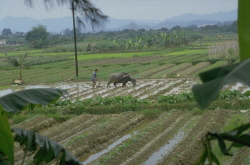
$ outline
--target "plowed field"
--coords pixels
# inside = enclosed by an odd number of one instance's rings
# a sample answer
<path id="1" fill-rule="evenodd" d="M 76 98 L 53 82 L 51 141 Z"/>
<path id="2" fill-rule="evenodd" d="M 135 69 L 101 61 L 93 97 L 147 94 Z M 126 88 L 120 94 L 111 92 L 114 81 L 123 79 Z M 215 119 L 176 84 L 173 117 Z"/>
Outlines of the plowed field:
<path id="1" fill-rule="evenodd" d="M 197 161 L 202 152 L 203 146 L 202 139 L 208 131 L 225 131 L 227 124 L 233 124 L 237 125 L 242 124 L 239 118 L 245 118 L 249 122 L 250 111 L 241 111 L 227 110 L 218 108 L 217 110 L 211 111 L 199 111 L 194 112 L 183 109 L 174 109 L 170 111 L 164 112 L 154 117 L 150 117 L 138 112 L 128 112 L 117 114 L 110 114 L 106 115 L 102 114 L 97 115 L 91 114 L 82 114 L 67 120 L 60 123 L 54 119 L 44 116 L 36 116 L 26 121 L 13 126 L 13 127 L 34 130 L 60 143 L 84 164 L 99 165 L 103 164 L 114 165 L 164 165 L 190 165 Z M 57 87 L 67 89 L 69 93 L 67 97 L 73 101 L 76 97 L 82 100 L 98 96 L 106 97 L 110 96 L 131 95 L 140 99 L 145 98 L 152 100 L 157 99 L 157 96 L 190 91 L 192 85 L 198 82 L 198 79 L 184 78 L 171 78 L 167 79 L 159 79 L 151 80 L 144 79 L 138 80 L 137 87 L 132 87 L 132 84 L 128 83 L 126 88 L 120 87 L 114 87 L 106 88 L 106 81 L 99 82 L 97 88 L 91 89 L 91 82 L 69 82 L 65 84 L 61 83 L 48 86 L 49 87 Z M 221 163 L 227 165 L 249 164 L 249 157 L 250 151 L 247 147 L 234 151 L 233 157 L 223 156 Z M 24 154 L 20 147 L 16 144 L 15 149 L 15 164 L 20 164 Z M 242 91 L 249 89 L 241 84 L 234 84 L 224 88 L 235 90 L 234 89 Z M 30 164 L 31 153 L 29 154 L 26 162 Z M 25 88 L 32 88 L 30 86 Z"/>
<path id="2" fill-rule="evenodd" d="M 183 110 L 176 110 L 163 113 L 158 117 L 154 118 L 148 118 L 141 114 L 133 112 L 129 112 L 120 114 L 104 115 L 96 115 L 84 114 L 70 119 L 62 123 L 57 123 L 50 118 L 44 117 L 38 117 L 31 119 L 27 122 L 16 125 L 14 127 L 33 129 L 46 136 L 47 136 L 63 145 L 68 150 L 85 164 L 101 164 L 120 165 L 143 164 L 147 165 L 162 164 L 171 164 L 175 165 L 180 164 L 190 165 L 194 163 L 201 154 L 203 146 L 201 140 L 207 131 L 214 130 L 220 131 L 228 122 L 232 118 L 237 115 L 244 115 L 249 117 L 250 112 L 243 113 L 239 111 L 226 110 L 206 111 L 200 114 L 196 114 Z M 234 153 L 234 157 L 226 157 L 224 164 L 244 164 L 247 158 L 250 153 L 248 149 L 243 148 Z M 16 164 L 20 164 L 23 154 L 17 146 L 15 156 L 16 160 Z"/>

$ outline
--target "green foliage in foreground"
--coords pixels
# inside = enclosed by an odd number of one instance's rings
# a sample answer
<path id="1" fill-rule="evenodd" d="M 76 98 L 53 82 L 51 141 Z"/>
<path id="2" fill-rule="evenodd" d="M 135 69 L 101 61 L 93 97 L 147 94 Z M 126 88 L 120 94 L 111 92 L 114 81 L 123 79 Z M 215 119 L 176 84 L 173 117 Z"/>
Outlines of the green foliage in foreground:
<path id="1" fill-rule="evenodd" d="M 244 36 L 249 36 L 250 34 L 249 27 L 250 29 L 250 20 L 248 16 L 250 14 L 249 10 L 250 4 L 250 0 L 238 0 L 238 33 L 240 53 L 240 58 L 242 62 L 236 64 L 218 68 L 200 74 L 200 77 L 203 83 L 193 87 L 193 91 L 199 105 L 203 109 L 207 107 L 216 97 L 222 88 L 229 83 L 233 83 L 240 82 L 249 86 L 250 86 L 249 69 L 250 71 L 250 48 L 249 46 L 250 42 L 250 38 Z M 205 140 L 203 140 L 205 150 L 197 163 L 198 164 L 215 164 L 219 165 L 220 163 L 217 157 L 212 151 L 210 142 L 215 139 L 217 139 L 221 152 L 225 155 L 231 155 L 229 152 L 232 147 L 237 147 L 250 146 L 250 133 L 243 133 L 250 129 L 250 124 L 247 123 L 231 131 L 223 133 L 215 133 L 211 131 L 205 136 Z M 227 147 L 225 141 L 230 141 L 233 143 L 228 147 Z"/>
<path id="2" fill-rule="evenodd" d="M 249 138 L 250 140 L 250 134 L 244 134 L 242 133 L 250 128 L 250 124 L 249 123 L 247 124 L 242 125 L 231 131 L 223 133 L 211 132 L 207 133 L 203 142 L 205 147 L 205 150 L 200 158 L 200 159 L 197 164 L 205 164 L 207 158 L 209 161 L 209 162 L 217 164 L 220 164 L 218 159 L 211 149 L 211 141 L 216 140 L 217 140 L 221 151 L 224 155 L 232 156 L 231 152 L 229 151 L 233 149 L 231 148 L 237 148 L 241 147 L 246 146 L 250 147 L 250 143 Z M 226 141 L 232 142 L 229 147 L 226 145 Z"/>
<path id="3" fill-rule="evenodd" d="M 25 146 L 24 150 L 25 152 L 29 151 L 33 152 L 37 151 L 37 152 L 34 157 L 34 163 L 36 164 L 40 164 L 43 162 L 47 163 L 54 159 L 59 157 L 58 163 L 59 162 L 65 164 L 79 164 L 79 161 L 75 158 L 67 151 L 60 145 L 54 141 L 49 139 L 48 138 L 41 135 L 32 131 L 15 128 L 14 127 L 13 131 L 16 135 L 15 136 L 15 141 L 20 143 L 22 145 L 20 146 Z"/>
<path id="4" fill-rule="evenodd" d="M 246 85 L 250 86 L 250 82 L 248 70 L 250 70 L 250 59 L 249 59 L 239 63 L 231 65 L 225 66 L 208 71 L 200 74 L 200 77 L 203 83 L 204 84 L 200 84 L 193 86 L 193 89 L 192 89 L 197 100 L 197 101 L 201 107 L 202 108 L 206 108 L 217 96 L 222 88 L 226 85 L 230 83 L 234 83 L 241 82 Z"/>
<path id="5" fill-rule="evenodd" d="M 25 130 L 19 129 L 12 129 L 15 135 L 15 139 L 13 137 L 8 119 L 11 113 L 17 113 L 24 109 L 28 108 L 34 108 L 33 104 L 47 105 L 49 103 L 54 102 L 61 97 L 65 91 L 64 90 L 47 88 L 40 89 L 31 89 L 20 91 L 13 93 L 0 97 L 0 151 L 0 164 L 9 165 L 14 165 L 14 140 L 24 147 L 25 155 L 23 161 L 25 160 L 26 153 L 29 151 L 34 151 L 39 150 L 35 153 L 34 160 L 35 164 L 39 164 L 43 162 L 50 162 L 51 160 L 58 159 L 58 163 L 63 165 L 66 164 L 82 164 L 68 152 L 60 145 L 53 141 L 47 138 L 32 131 Z"/>

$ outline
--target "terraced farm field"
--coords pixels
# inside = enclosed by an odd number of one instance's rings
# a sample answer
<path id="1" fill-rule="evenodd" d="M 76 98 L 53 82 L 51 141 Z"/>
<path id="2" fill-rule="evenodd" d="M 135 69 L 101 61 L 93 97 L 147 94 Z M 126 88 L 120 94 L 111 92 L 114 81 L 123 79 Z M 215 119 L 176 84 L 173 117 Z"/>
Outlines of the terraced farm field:
<path id="1" fill-rule="evenodd" d="M 203 146 L 202 139 L 208 131 L 226 131 L 229 125 L 239 126 L 239 125 L 249 121 L 250 111 L 229 110 L 223 109 L 200 111 L 190 111 L 180 106 L 176 106 L 175 108 L 150 117 L 144 114 L 133 110 L 121 113 L 107 114 L 80 114 L 67 120 L 60 122 L 52 118 L 41 115 L 37 116 L 18 124 L 13 124 L 13 128 L 23 128 L 36 131 L 60 143 L 84 164 L 98 165 L 102 164 L 115 165 L 142 165 L 169 164 L 176 165 L 183 164 L 185 165 L 194 164 L 202 153 Z M 156 100 L 158 95 L 166 95 L 190 91 L 191 86 L 200 81 L 196 78 L 167 78 L 163 79 L 139 79 L 137 86 L 133 87 L 129 82 L 126 88 L 120 86 L 116 88 L 112 86 L 106 89 L 106 81 L 99 82 L 98 87 L 92 90 L 90 82 L 71 82 L 42 85 L 39 87 L 53 87 L 67 89 L 69 93 L 66 98 L 73 101 L 77 98 L 83 100 L 99 96 L 105 97 L 131 95 L 139 99 L 143 99 Z M 250 149 L 243 148 L 235 151 L 232 157 L 219 155 L 221 163 L 225 165 L 248 164 Z M 233 84 L 225 87 L 224 89 L 237 90 L 243 92 L 249 89 L 241 84 Z M 15 151 L 16 164 L 20 164 L 23 156 L 23 151 L 16 144 Z M 157 111 L 157 107 L 154 104 L 145 106 L 145 110 Z M 62 109 L 61 114 L 67 113 L 67 109 Z M 22 88 L 32 88 L 35 86 L 24 86 Z M 30 155 L 29 155 L 26 162 L 29 162 Z M 238 103 L 232 103 L 232 106 Z M 104 107 L 101 111 L 105 111 Z M 194 108 L 197 106 L 193 104 Z"/>
<path id="2" fill-rule="evenodd" d="M 173 110 L 175 111 L 166 112 L 155 118 L 148 118 L 139 113 L 133 112 L 128 112 L 119 114 L 99 115 L 83 114 L 72 118 L 62 123 L 58 123 L 51 118 L 41 116 L 33 118 L 26 122 L 13 126 L 17 128 L 27 128 L 38 132 L 53 139 L 61 144 L 81 161 L 85 164 L 112 164 L 120 165 L 143 164 L 147 165 L 162 164 L 171 164 L 175 165 L 180 164 L 193 164 L 200 157 L 203 146 L 201 141 L 206 132 L 212 130 L 223 130 L 230 120 L 236 122 L 235 118 L 242 116 L 249 118 L 250 113 L 237 111 L 228 110 L 206 111 L 199 114 L 194 114 L 188 111 L 182 110 Z M 228 165 L 243 164 L 247 161 L 250 151 L 248 148 L 244 148 L 234 153 L 233 157 L 224 157 L 222 164 Z M 16 164 L 20 164 L 24 153 L 17 146 L 15 154 Z"/>
<path id="3" fill-rule="evenodd" d="M 240 110 L 233 110 L 243 100 L 233 100 L 226 103 L 228 108 L 222 108 L 214 104 L 214 110 L 200 110 L 194 101 L 186 104 L 156 104 L 158 97 L 189 92 L 193 85 L 200 82 L 197 75 L 203 71 L 228 64 L 227 60 L 223 59 L 211 61 L 206 53 L 169 55 L 165 53 L 148 54 L 142 57 L 143 52 L 139 55 L 135 53 L 129 54 L 129 57 L 119 57 L 105 58 L 104 54 L 100 59 L 97 55 L 79 55 L 79 62 L 79 77 L 75 78 L 75 64 L 71 54 L 62 58 L 70 59 L 49 63 L 31 65 L 23 69 L 24 84 L 20 86 L 12 85 L 18 71 L 14 68 L 9 68 L 4 65 L 0 68 L 0 86 L 4 86 L 0 93 L 0 97 L 8 93 L 24 89 L 49 87 L 65 89 L 69 92 L 63 100 L 69 100 L 74 103 L 77 99 L 83 101 L 100 96 L 104 98 L 119 96 L 132 96 L 140 100 L 146 99 L 150 100 L 150 104 L 142 105 L 139 110 L 132 105 L 126 106 L 111 106 L 87 107 L 92 110 L 88 113 L 76 106 L 71 107 L 63 106 L 49 112 L 45 110 L 40 114 L 16 124 L 10 119 L 11 127 L 33 130 L 61 144 L 85 165 L 155 165 L 193 165 L 199 158 L 204 148 L 202 141 L 207 131 L 228 131 L 242 124 L 249 122 L 250 113 L 249 108 Z M 213 145 L 222 165 L 250 164 L 250 148 L 236 149 L 232 157 L 221 155 L 219 150 L 214 143 Z M 109 75 L 114 72 L 127 72 L 137 79 L 137 84 L 134 88 L 130 82 L 125 89 L 119 85 L 115 88 L 112 84 L 109 88 L 106 87 Z M 15 143 L 15 165 L 21 165 L 24 153 L 19 145 Z M 246 86 L 237 83 L 226 86 L 223 90 L 237 90 L 243 93 L 250 89 Z M 99 71 L 98 76 L 99 80 L 97 87 L 93 89 L 90 79 L 92 73 L 97 67 Z M 46 54 L 43 58 L 36 56 L 31 58 L 38 60 L 55 59 Z M 25 164 L 31 164 L 32 153 L 28 153 Z M 59 120 L 46 114 L 53 113 L 65 119 Z M 119 113 L 107 113 L 112 107 L 116 108 Z M 27 111 L 23 111 L 21 115 L 26 115 Z M 90 57 L 85 60 L 85 56 Z"/>
<path id="4" fill-rule="evenodd" d="M 78 68 L 79 78 L 83 81 L 89 81 L 92 73 L 94 69 L 99 68 L 98 76 L 101 81 L 107 81 L 111 73 L 118 72 L 127 72 L 132 74 L 134 78 L 140 79 L 151 78 L 155 79 L 164 78 L 183 77 L 188 78 L 192 78 L 196 77 L 202 71 L 220 66 L 226 65 L 228 61 L 224 60 L 210 61 L 209 62 L 207 54 L 185 55 L 161 55 L 158 54 L 154 55 L 142 57 L 112 58 L 104 58 L 84 60 L 79 61 Z M 74 59 L 70 58 L 65 61 L 61 61 L 36 65 L 33 66 L 31 62 L 30 66 L 26 66 L 22 71 L 23 80 L 26 85 L 32 85 L 44 83 L 50 83 L 72 79 L 75 79 L 76 67 L 75 69 Z M 17 77 L 19 72 L 17 68 L 9 68 L 5 66 L 0 69 L 0 85 L 11 85 Z M 55 57 L 43 56 L 45 57 L 37 57 L 37 61 L 38 60 L 52 61 L 56 59 Z M 0 62 L 5 59 L 4 58 L 0 58 Z M 65 57 L 62 59 L 66 59 Z"/>

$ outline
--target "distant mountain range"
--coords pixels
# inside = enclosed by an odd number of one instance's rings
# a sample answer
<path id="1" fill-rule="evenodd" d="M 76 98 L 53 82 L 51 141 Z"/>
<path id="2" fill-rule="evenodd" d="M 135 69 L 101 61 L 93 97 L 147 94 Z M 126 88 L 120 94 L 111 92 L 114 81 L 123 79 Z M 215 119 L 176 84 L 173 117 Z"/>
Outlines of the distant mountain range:
<path id="1" fill-rule="evenodd" d="M 123 20 L 110 18 L 109 19 L 105 26 L 102 30 L 107 31 L 116 31 L 126 29 L 131 29 L 132 21 L 137 29 L 154 29 L 167 28 L 169 29 L 175 26 L 179 26 L 184 27 L 188 26 L 193 25 L 201 26 L 221 23 L 226 22 L 232 22 L 237 20 L 237 10 L 233 10 L 228 12 L 220 12 L 211 14 L 201 15 L 189 13 L 170 18 L 163 21 L 148 20 L 144 21 L 140 20 L 124 19 Z M 32 30 L 32 27 L 39 25 L 44 25 L 47 29 L 48 32 L 59 33 L 66 29 L 72 29 L 72 17 L 57 18 L 57 19 L 53 18 L 49 19 L 36 20 L 28 17 L 6 17 L 0 20 L 0 32 L 5 28 L 10 28 L 12 32 L 26 32 Z M 89 27 L 84 31 L 91 31 Z"/>

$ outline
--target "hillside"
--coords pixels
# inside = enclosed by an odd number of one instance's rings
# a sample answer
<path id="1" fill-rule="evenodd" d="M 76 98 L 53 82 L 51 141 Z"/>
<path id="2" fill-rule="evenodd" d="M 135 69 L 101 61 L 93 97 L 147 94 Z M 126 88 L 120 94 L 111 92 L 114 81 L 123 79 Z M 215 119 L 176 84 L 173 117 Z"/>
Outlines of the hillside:
<path id="1" fill-rule="evenodd" d="M 223 22 L 227 21 L 231 22 L 237 20 L 237 10 L 232 10 L 234 11 L 216 13 L 204 15 L 200 15 L 194 14 L 189 13 L 178 16 L 162 21 L 162 22 L 154 20 L 121 20 L 110 18 L 109 19 L 105 26 L 102 30 L 111 31 L 118 30 L 122 30 L 127 28 L 131 28 L 129 24 L 132 22 L 136 23 L 137 29 L 143 28 L 146 29 L 159 29 L 164 27 L 167 28 L 171 28 L 178 25 L 179 26 L 185 27 L 189 25 L 197 25 L 197 26 L 209 24 L 216 24 L 219 22 Z M 48 28 L 46 29 L 50 32 L 60 33 L 65 29 L 72 29 L 72 18 L 68 17 L 55 19 L 48 19 L 36 20 L 31 18 L 25 17 L 7 17 L 0 20 L 0 30 L 6 28 L 10 28 L 12 32 L 26 32 L 32 29 L 32 27 L 39 25 L 43 25 Z M 87 26 L 86 31 L 91 31 L 91 28 Z"/>

